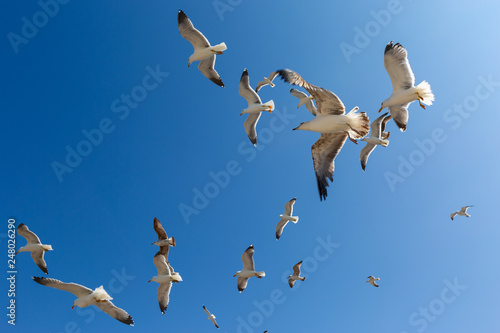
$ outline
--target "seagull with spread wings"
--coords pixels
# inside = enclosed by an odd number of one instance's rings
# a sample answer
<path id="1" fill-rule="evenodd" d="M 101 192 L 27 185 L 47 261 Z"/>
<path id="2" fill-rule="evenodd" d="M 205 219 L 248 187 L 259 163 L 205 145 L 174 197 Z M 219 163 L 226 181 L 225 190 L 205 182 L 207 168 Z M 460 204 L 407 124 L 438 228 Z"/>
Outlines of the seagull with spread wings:
<path id="1" fill-rule="evenodd" d="M 220 328 L 215 319 L 216 319 L 215 315 L 211 314 L 207 308 L 203 304 L 203 308 L 206 313 L 208 316 L 207 320 L 211 320 L 214 325 L 215 325 L 215 327 L 219 329 Z"/>
<path id="2" fill-rule="evenodd" d="M 365 170 L 368 158 L 377 145 L 380 145 L 384 147 L 388 146 L 389 142 L 388 139 L 390 135 L 390 132 L 385 132 L 386 123 L 391 119 L 391 115 L 387 116 L 388 113 L 385 113 L 372 122 L 370 126 L 371 130 L 370 137 L 366 137 L 360 140 L 367 143 L 363 149 L 361 150 L 360 157 L 361 164 L 363 171 Z"/>
<path id="3" fill-rule="evenodd" d="M 233 277 L 238 276 L 237 281 L 237 286 L 240 293 L 247 287 L 248 279 L 255 276 L 260 279 L 265 276 L 265 271 L 255 271 L 255 266 L 253 257 L 254 253 L 254 246 L 252 245 L 246 249 L 241 258 L 243 265 L 243 269 L 237 272 Z"/>
<path id="4" fill-rule="evenodd" d="M 190 20 L 182 10 L 179 10 L 178 15 L 178 26 L 181 36 L 189 41 L 194 46 L 194 53 L 188 58 L 188 68 L 192 62 L 200 60 L 198 68 L 206 77 L 219 86 L 224 87 L 224 84 L 216 70 L 214 68 L 216 56 L 222 54 L 227 48 L 224 42 L 214 46 L 211 46 L 208 40 L 200 31 L 195 28 Z"/>
<path id="5" fill-rule="evenodd" d="M 407 56 L 407 51 L 400 43 L 395 44 L 391 41 L 387 45 L 384 52 L 384 65 L 390 77 L 393 88 L 393 93 L 389 98 L 382 102 L 379 111 L 388 106 L 389 111 L 395 122 L 401 131 L 405 131 L 408 120 L 408 107 L 413 101 L 417 100 L 422 108 L 425 108 L 424 104 L 431 105 L 434 100 L 434 96 L 428 82 L 422 81 L 419 85 L 415 86 L 415 77 L 410 66 Z"/>
<path id="6" fill-rule="evenodd" d="M 469 217 L 472 216 L 468 214 L 467 211 L 469 207 L 473 207 L 473 205 L 468 205 L 470 206 L 466 206 L 462 207 L 460 211 L 455 212 L 450 215 L 452 221 L 453 220 L 456 215 Z"/>
<path id="7" fill-rule="evenodd" d="M 93 305 L 97 306 L 101 310 L 119 321 L 128 325 L 133 326 L 134 324 L 132 317 L 124 310 L 115 306 L 111 301 L 113 299 L 104 289 L 102 285 L 94 290 L 75 283 L 65 283 L 56 279 L 40 277 L 32 277 L 33 280 L 38 283 L 45 286 L 70 292 L 79 298 L 73 302 L 72 310 L 76 306 L 81 308 Z"/>
<path id="8" fill-rule="evenodd" d="M 313 119 L 309 121 L 301 123 L 295 130 L 306 130 L 321 133 L 320 137 L 312 147 L 311 150 L 316 177 L 320 200 L 326 199 L 327 195 L 328 179 L 333 182 L 334 165 L 334 161 L 348 137 L 352 142 L 357 143 L 355 139 L 360 139 L 367 135 L 369 131 L 369 120 L 365 112 L 357 113 L 358 107 L 353 108 L 346 116 L 344 104 L 333 92 L 311 84 L 305 81 L 299 74 L 288 69 L 278 70 L 278 75 L 285 81 L 293 85 L 297 85 L 302 87 L 310 93 L 317 104 L 317 116 Z"/>
<path id="9" fill-rule="evenodd" d="M 285 204 L 285 210 L 284 214 L 280 215 L 281 220 L 278 223 L 276 227 L 276 240 L 279 240 L 283 231 L 284 227 L 288 224 L 289 221 L 296 223 L 298 222 L 299 218 L 298 216 L 292 216 L 293 212 L 293 206 L 295 203 L 297 198 L 293 198 Z"/>
<path id="10" fill-rule="evenodd" d="M 374 281 L 377 281 L 381 279 L 379 278 L 375 278 L 374 276 L 371 276 L 367 277 L 369 280 L 365 282 L 368 283 L 369 283 L 375 287 L 379 287 L 379 285 Z"/>
<path id="11" fill-rule="evenodd" d="M 41 244 L 40 240 L 36 234 L 29 230 L 29 228 L 24 224 L 22 223 L 18 225 L 17 230 L 18 234 L 25 238 L 28 243 L 24 246 L 18 249 L 16 255 L 20 252 L 31 252 L 31 256 L 35 263 L 44 273 L 48 274 L 47 265 L 44 259 L 44 254 L 46 251 L 53 250 L 51 245 Z"/>
<path id="12" fill-rule="evenodd" d="M 249 77 L 247 69 L 245 69 L 242 74 L 240 79 L 239 88 L 239 94 L 246 99 L 248 103 L 248 107 L 241 112 L 240 116 L 245 113 L 249 113 L 248 117 L 244 123 L 244 127 L 248 137 L 254 146 L 257 146 L 257 136 L 256 127 L 262 111 L 267 111 L 271 113 L 274 109 L 274 102 L 275 101 L 271 100 L 263 104 L 258 94 L 253 89 L 250 85 L 249 81 Z"/>
<path id="13" fill-rule="evenodd" d="M 317 114 L 317 110 L 315 106 L 314 105 L 313 98 L 310 94 L 309 96 L 303 92 L 293 88 L 289 90 L 291 94 L 296 97 L 299 98 L 299 103 L 297 107 L 297 110 L 300 106 L 305 105 L 307 110 L 313 115 L 316 116 Z"/>
<path id="14" fill-rule="evenodd" d="M 295 281 L 299 280 L 301 281 L 305 281 L 306 278 L 304 277 L 300 277 L 300 272 L 301 274 L 300 268 L 302 264 L 303 261 L 301 261 L 296 264 L 296 265 L 293 266 L 293 275 L 289 275 L 288 277 L 288 281 L 290 288 L 293 288 Z"/>
<path id="15" fill-rule="evenodd" d="M 168 245 L 169 246 L 175 247 L 176 243 L 175 242 L 175 238 L 173 237 L 167 238 L 167 234 L 162 225 L 160 221 L 155 217 L 154 220 L 154 229 L 158 236 L 158 241 L 152 243 L 153 245 L 164 246 Z"/>
<path id="16" fill-rule="evenodd" d="M 255 90 L 257 92 L 264 86 L 269 85 L 272 87 L 276 86 L 275 85 L 273 82 L 273 81 L 277 74 L 277 72 L 272 72 L 267 79 L 267 77 L 264 77 L 264 80 L 259 82 L 258 83 Z"/>
<path id="17" fill-rule="evenodd" d="M 168 248 L 168 246 L 162 246 L 154 257 L 153 261 L 158 271 L 158 275 L 151 278 L 148 283 L 152 281 L 159 283 L 159 286 L 157 292 L 158 301 L 161 313 L 164 314 L 168 306 L 169 302 L 169 297 L 171 289 L 172 282 L 179 282 L 183 280 L 178 273 L 174 273 L 173 269 L 168 262 L 165 253 L 165 248 Z"/>

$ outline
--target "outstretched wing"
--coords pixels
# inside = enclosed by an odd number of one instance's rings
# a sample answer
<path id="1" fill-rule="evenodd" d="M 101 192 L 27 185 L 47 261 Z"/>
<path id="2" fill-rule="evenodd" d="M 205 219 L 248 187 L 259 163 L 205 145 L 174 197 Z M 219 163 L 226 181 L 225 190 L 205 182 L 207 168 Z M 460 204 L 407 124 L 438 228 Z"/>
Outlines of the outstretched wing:
<path id="1" fill-rule="evenodd" d="M 41 244 L 41 243 L 37 235 L 31 231 L 29 229 L 25 224 L 22 223 L 18 225 L 17 230 L 18 234 L 22 236 L 27 239 L 28 244 Z"/>
<path id="2" fill-rule="evenodd" d="M 387 44 L 384 53 L 384 65 L 390 77 L 393 87 L 393 91 L 404 90 L 413 87 L 415 82 L 415 78 L 410 66 L 409 62 L 407 58 L 407 51 L 401 44 L 397 43 L 394 45 L 392 41 Z"/>
<path id="3" fill-rule="evenodd" d="M 198 68 L 203 74 L 205 76 L 213 82 L 218 85 L 224 88 L 224 84 L 221 79 L 218 73 L 214 68 L 216 57 L 215 53 L 214 55 L 200 61 Z"/>
<path id="4" fill-rule="evenodd" d="M 65 283 L 59 280 L 50 278 L 38 277 L 31 277 L 34 281 L 42 285 L 70 292 L 79 298 L 90 294 L 94 291 L 89 288 L 75 283 Z"/>
<path id="5" fill-rule="evenodd" d="M 249 75 L 247 69 L 244 69 L 244 70 L 241 76 L 239 86 L 239 94 L 247 100 L 248 104 L 248 105 L 257 104 L 255 103 L 261 104 L 261 100 L 257 93 L 253 89 L 250 85 L 249 80 Z"/>
<path id="6" fill-rule="evenodd" d="M 98 308 L 112 317 L 120 321 L 121 322 L 131 326 L 135 325 L 134 324 L 132 317 L 124 310 L 115 306 L 111 301 L 107 300 L 107 301 L 98 302 L 94 303 Z"/>
<path id="7" fill-rule="evenodd" d="M 182 10 L 179 10 L 178 15 L 178 25 L 179 31 L 182 37 L 188 40 L 193 46 L 195 50 L 202 48 L 210 47 L 210 44 L 206 37 L 198 30 L 194 27 L 191 21 Z"/>

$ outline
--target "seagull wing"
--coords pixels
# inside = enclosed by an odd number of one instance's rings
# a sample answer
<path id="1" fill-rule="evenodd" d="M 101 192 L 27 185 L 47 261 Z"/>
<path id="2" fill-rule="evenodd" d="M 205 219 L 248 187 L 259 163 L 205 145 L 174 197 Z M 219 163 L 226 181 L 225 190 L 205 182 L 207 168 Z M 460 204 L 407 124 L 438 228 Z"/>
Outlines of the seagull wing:
<path id="1" fill-rule="evenodd" d="M 167 257 L 160 251 L 154 256 L 153 260 L 154 264 L 156 267 L 158 271 L 158 275 L 171 275 L 170 270 L 168 265 L 167 264 Z M 168 246 L 162 246 L 162 248 L 168 248 Z"/>
<path id="2" fill-rule="evenodd" d="M 171 289 L 172 283 L 173 282 L 169 281 L 168 282 L 164 282 L 159 285 L 157 292 L 158 302 L 161 311 L 163 315 L 167 309 L 169 302 L 169 296 Z"/>
<path id="3" fill-rule="evenodd" d="M 388 121 L 392 119 L 392 116 L 390 115 L 384 118 L 381 124 L 381 138 L 382 140 L 386 140 L 389 138 L 390 134 L 390 132 L 389 131 L 385 132 L 386 125 Z"/>
<path id="4" fill-rule="evenodd" d="M 243 270 L 246 271 L 253 271 L 255 270 L 253 256 L 255 251 L 253 245 L 252 245 L 246 249 L 241 258 L 241 259 L 243 263 Z"/>
<path id="5" fill-rule="evenodd" d="M 450 215 L 451 220 L 454 220 L 454 218 L 457 214 L 457 212 L 455 212 Z"/>
<path id="6" fill-rule="evenodd" d="M 91 294 L 93 290 L 81 285 L 74 283 L 65 283 L 59 280 L 50 278 L 38 277 L 31 277 L 34 281 L 42 285 L 70 292 L 79 298 Z"/>
<path id="7" fill-rule="evenodd" d="M 409 62 L 407 58 L 407 52 L 405 48 L 398 43 L 395 44 L 391 41 L 386 47 L 384 53 L 384 65 L 390 77 L 393 87 L 393 91 L 404 90 L 413 87 L 415 82 L 415 78 L 410 66 Z"/>
<path id="8" fill-rule="evenodd" d="M 211 316 L 211 314 L 205 306 L 203 304 L 203 308 L 205 312 L 206 312 L 209 317 Z"/>
<path id="9" fill-rule="evenodd" d="M 35 263 L 44 273 L 48 274 L 47 266 L 45 261 L 44 258 L 44 251 L 41 249 L 36 250 L 31 252 L 31 256 Z"/>
<path id="10" fill-rule="evenodd" d="M 388 113 L 384 113 L 384 114 L 380 116 L 375 120 L 371 123 L 370 128 L 371 128 L 371 132 L 370 136 L 372 137 L 379 138 L 381 137 L 381 133 L 383 132 L 382 125 L 383 124 L 385 130 L 385 117 L 386 117 Z"/>
<path id="11" fill-rule="evenodd" d="M 255 92 L 257 92 L 264 86 L 268 85 L 269 83 L 266 81 L 259 81 L 256 87 Z"/>
<path id="12" fill-rule="evenodd" d="M 379 286 L 375 281 L 376 280 L 370 280 L 369 283 L 374 286 L 376 287 L 380 287 Z"/>
<path id="13" fill-rule="evenodd" d="M 256 126 L 261 115 L 261 113 L 250 113 L 244 123 L 244 127 L 247 135 L 250 140 L 254 146 L 257 146 L 257 135 Z"/>
<path id="14" fill-rule="evenodd" d="M 94 303 L 98 308 L 112 317 L 120 321 L 121 322 L 131 326 L 135 325 L 134 324 L 132 317 L 124 310 L 115 306 L 111 301 L 107 300 L 108 301 L 100 302 L 96 302 Z"/>
<path id="15" fill-rule="evenodd" d="M 167 233 L 166 232 L 162 226 L 161 222 L 155 217 L 154 220 L 154 229 L 158 236 L 158 240 L 168 239 Z"/>
<path id="16" fill-rule="evenodd" d="M 210 47 L 210 44 L 206 37 L 198 30 L 194 27 L 191 21 L 182 10 L 179 10 L 178 15 L 178 25 L 179 31 L 182 37 L 188 40 L 193 46 L 195 50 L 202 48 Z"/>
<path id="17" fill-rule="evenodd" d="M 345 107 L 340 99 L 332 92 L 326 89 L 310 84 L 303 79 L 299 74 L 293 71 L 288 69 L 278 70 L 277 73 L 284 81 L 289 83 L 293 85 L 297 85 L 307 90 L 313 97 L 317 104 L 317 114 L 322 115 L 330 114 L 337 115 L 343 115 L 345 112 Z"/>
<path id="18" fill-rule="evenodd" d="M 240 79 L 239 88 L 239 94 L 247 100 L 249 106 L 253 104 L 262 104 L 261 100 L 259 96 L 253 89 L 250 85 L 249 81 L 249 77 L 247 69 L 245 69 L 242 74 Z"/>
<path id="19" fill-rule="evenodd" d="M 292 199 L 285 204 L 285 214 L 291 216 L 293 213 L 293 206 L 295 203 L 297 198 L 296 197 Z"/>
<path id="20" fill-rule="evenodd" d="M 211 320 L 215 326 L 215 327 L 219 329 L 220 328 L 216 321 L 214 317 L 209 318 L 211 319 Z"/>
<path id="21" fill-rule="evenodd" d="M 214 55 L 200 61 L 198 68 L 203 74 L 205 76 L 213 82 L 218 85 L 224 88 L 224 84 L 221 79 L 218 73 L 214 68 L 216 57 L 215 53 Z"/>
<path id="22" fill-rule="evenodd" d="M 409 114 L 408 113 L 408 109 L 409 103 L 401 105 L 393 106 L 388 107 L 390 113 L 396 124 L 400 129 L 403 133 L 406 129 L 406 128 L 408 121 Z"/>
<path id="23" fill-rule="evenodd" d="M 329 186 L 327 178 L 333 181 L 334 165 L 334 160 L 342 148 L 348 137 L 346 133 L 330 133 L 326 134 L 324 132 L 312 147 L 311 150 L 320 198 L 320 200 L 326 199 L 327 195 L 327 191 L 326 187 Z"/>
<path id="24" fill-rule="evenodd" d="M 291 289 L 292 288 L 293 288 L 295 281 L 296 280 L 290 279 L 289 278 L 288 283 Z"/>
<path id="25" fill-rule="evenodd" d="M 41 244 L 41 243 L 37 235 L 31 231 L 29 229 L 25 224 L 21 223 L 17 228 L 17 231 L 19 235 L 23 236 L 27 240 L 28 244 Z"/>
<path id="26" fill-rule="evenodd" d="M 239 292 L 241 292 L 247 287 L 248 279 L 250 278 L 244 277 L 238 277 L 237 280 L 237 285 Z"/>
<path id="27" fill-rule="evenodd" d="M 279 240 L 283 231 L 285 226 L 287 225 L 288 221 L 289 220 L 281 219 L 278 223 L 276 227 L 276 239 Z"/>
<path id="28" fill-rule="evenodd" d="M 372 151 L 375 149 L 376 145 L 368 143 L 367 143 L 363 149 L 361 150 L 360 157 L 361 165 L 363 170 L 365 170 L 367 163 L 367 161 Z"/>
<path id="29" fill-rule="evenodd" d="M 293 266 L 293 272 L 294 272 L 293 274 L 297 276 L 300 276 L 301 270 L 300 272 L 300 268 L 301 266 L 303 261 L 300 261 L 300 262 Z"/>
<path id="30" fill-rule="evenodd" d="M 463 207 L 462 207 L 460 212 L 465 213 L 466 213 L 468 208 L 472 206 L 465 206 Z"/>

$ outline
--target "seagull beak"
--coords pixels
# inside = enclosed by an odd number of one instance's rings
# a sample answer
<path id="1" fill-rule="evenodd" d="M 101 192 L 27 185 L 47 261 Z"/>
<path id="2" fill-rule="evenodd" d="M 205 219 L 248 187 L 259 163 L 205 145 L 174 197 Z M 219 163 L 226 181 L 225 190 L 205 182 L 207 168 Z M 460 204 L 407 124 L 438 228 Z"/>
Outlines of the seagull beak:
<path id="1" fill-rule="evenodd" d="M 382 106 L 381 106 L 378 112 L 380 113 L 384 107 Z"/>
<path id="2" fill-rule="evenodd" d="M 148 283 L 149 283 L 153 280 L 149 280 Z"/>
<path id="3" fill-rule="evenodd" d="M 16 256 L 19 252 L 19 249 L 15 254 Z"/>
<path id="4" fill-rule="evenodd" d="M 240 114 L 241 117 L 244 113 L 243 110 Z"/>
<path id="5" fill-rule="evenodd" d="M 300 127 L 297 127 L 292 129 L 293 131 L 298 129 Z"/>
<path id="6" fill-rule="evenodd" d="M 71 309 L 74 309 L 75 306 L 74 303 Z"/>
<path id="7" fill-rule="evenodd" d="M 191 63 L 189 61 L 188 63 L 188 67 L 190 67 Z"/>
<path id="8" fill-rule="evenodd" d="M 235 277 L 238 275 L 236 274 L 234 275 L 232 276 Z"/>

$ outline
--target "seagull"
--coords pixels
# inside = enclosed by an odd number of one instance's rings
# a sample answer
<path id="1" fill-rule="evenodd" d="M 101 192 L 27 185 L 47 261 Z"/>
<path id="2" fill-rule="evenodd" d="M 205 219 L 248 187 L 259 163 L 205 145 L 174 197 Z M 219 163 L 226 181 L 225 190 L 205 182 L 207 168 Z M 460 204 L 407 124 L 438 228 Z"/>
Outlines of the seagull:
<path id="1" fill-rule="evenodd" d="M 391 119 L 391 115 L 387 116 L 388 112 L 379 117 L 374 121 L 370 124 L 371 130 L 370 137 L 363 138 L 361 141 L 365 141 L 367 143 L 365 147 L 361 150 L 360 156 L 361 164 L 363 171 L 365 171 L 367 161 L 370 155 L 377 145 L 382 145 L 380 146 L 386 147 L 389 143 L 388 139 L 390 135 L 390 132 L 385 132 L 386 123 Z"/>
<path id="2" fill-rule="evenodd" d="M 217 323 L 215 319 L 216 318 L 215 315 L 211 314 L 205 306 L 204 304 L 203 307 L 203 308 L 206 313 L 207 313 L 208 317 L 207 319 L 212 321 L 215 326 L 215 327 L 219 329 L 220 328 Z"/>
<path id="3" fill-rule="evenodd" d="M 390 77 L 393 87 L 393 93 L 389 98 L 382 102 L 379 111 L 388 106 L 389 111 L 397 125 L 403 133 L 406 129 L 408 118 L 408 105 L 414 101 L 417 100 L 422 108 L 425 109 L 424 104 L 431 105 L 434 100 L 434 96 L 428 82 L 423 81 L 415 87 L 415 78 L 407 58 L 407 52 L 405 48 L 398 43 L 394 44 L 391 40 L 386 46 L 384 54 L 384 65 Z"/>
<path id="4" fill-rule="evenodd" d="M 240 116 L 246 113 L 250 114 L 244 123 L 244 127 L 248 137 L 254 146 L 257 146 L 257 137 L 256 126 L 259 119 L 262 111 L 267 111 L 271 113 L 274 109 L 274 104 L 273 99 L 263 104 L 258 94 L 251 87 L 249 83 L 249 77 L 247 69 L 245 69 L 242 74 L 239 85 L 239 94 L 246 99 L 248 103 L 248 107 L 241 112 Z"/>
<path id="5" fill-rule="evenodd" d="M 158 236 L 158 241 L 152 243 L 153 245 L 157 245 L 161 247 L 166 245 L 170 246 L 175 247 L 176 243 L 175 242 L 175 238 L 173 237 L 168 238 L 166 233 L 159 220 L 155 217 L 154 220 L 154 229 L 156 232 Z M 167 249 L 167 254 L 168 252 L 168 247 Z"/>
<path id="6" fill-rule="evenodd" d="M 111 301 L 113 298 L 104 290 L 103 285 L 93 290 L 81 285 L 74 283 L 65 283 L 56 279 L 40 277 L 31 277 L 34 281 L 42 285 L 70 292 L 79 298 L 73 302 L 72 310 L 76 306 L 81 308 L 93 305 L 97 306 L 101 310 L 119 321 L 128 325 L 133 326 L 134 324 L 132 317 L 124 310 L 115 306 Z"/>
<path id="7" fill-rule="evenodd" d="M 307 278 L 303 277 L 300 277 L 300 268 L 302 264 L 303 261 L 300 261 L 300 262 L 293 266 L 293 275 L 289 275 L 288 277 L 288 281 L 290 288 L 293 288 L 294 284 L 296 280 L 304 281 Z"/>
<path id="8" fill-rule="evenodd" d="M 268 78 L 264 77 L 264 80 L 259 82 L 256 87 L 255 91 L 257 92 L 264 86 L 269 85 L 272 87 L 276 86 L 275 85 L 273 82 L 273 81 L 277 74 L 277 72 L 272 72 L 269 76 Z"/>
<path id="9" fill-rule="evenodd" d="M 168 246 L 162 246 L 159 251 L 155 254 L 153 261 L 158 271 L 158 275 L 151 278 L 148 282 L 154 281 L 160 284 L 157 291 L 158 301 L 161 313 L 164 314 L 167 308 L 169 301 L 169 296 L 172 284 L 172 282 L 178 282 L 183 280 L 178 273 L 174 273 L 173 269 L 170 265 L 167 260 L 166 253 L 168 254 Z"/>
<path id="10" fill-rule="evenodd" d="M 366 281 L 366 282 L 371 284 L 372 285 L 376 287 L 380 287 L 379 286 L 375 281 L 380 280 L 380 278 L 375 278 L 374 276 L 373 276 L 366 277 L 370 280 Z"/>
<path id="11" fill-rule="evenodd" d="M 320 137 L 312 147 L 311 150 L 316 177 L 320 200 L 326 199 L 327 193 L 328 179 L 333 182 L 334 160 L 342 148 L 348 137 L 354 144 L 357 140 L 367 135 L 369 131 L 369 120 L 365 112 L 355 113 L 359 110 L 358 106 L 354 108 L 345 116 L 345 108 L 342 102 L 333 92 L 308 83 L 299 74 L 288 69 L 278 70 L 278 75 L 285 81 L 293 85 L 301 86 L 309 92 L 317 103 L 317 116 L 310 121 L 302 123 L 294 129 L 306 130 L 321 133 Z"/>
<path id="12" fill-rule="evenodd" d="M 468 206 L 466 206 L 462 207 L 460 211 L 455 212 L 450 215 L 452 221 L 453 220 L 456 215 L 469 217 L 472 216 L 468 214 L 467 211 L 469 207 L 475 207 L 472 205 Z"/>
<path id="13" fill-rule="evenodd" d="M 310 94 L 309 96 L 306 94 L 296 89 L 291 88 L 293 89 L 290 89 L 290 93 L 294 96 L 300 99 L 297 109 L 301 106 L 305 104 L 305 105 L 307 109 L 312 115 L 316 116 L 317 114 L 317 110 L 315 106 L 314 105 L 313 98 Z"/>
<path id="14" fill-rule="evenodd" d="M 237 281 L 237 286 L 240 293 L 247 287 L 248 279 L 255 276 L 260 279 L 265 276 L 265 271 L 255 271 L 255 267 L 253 258 L 254 252 L 254 246 L 250 245 L 243 254 L 241 258 L 243 263 L 243 267 L 242 271 L 238 271 L 233 277 L 238 276 Z"/>
<path id="15" fill-rule="evenodd" d="M 284 228 L 287 224 L 290 221 L 294 223 L 297 223 L 300 217 L 292 216 L 293 212 L 293 206 L 295 203 L 297 198 L 293 198 L 285 204 L 285 210 L 284 214 L 280 215 L 281 220 L 279 222 L 276 227 L 276 241 L 280 238 Z"/>
<path id="16" fill-rule="evenodd" d="M 46 274 L 48 274 L 47 266 L 44 257 L 44 252 L 51 250 L 53 250 L 51 245 L 47 245 L 41 244 L 40 240 L 36 234 L 29 230 L 29 229 L 25 224 L 21 223 L 17 228 L 18 234 L 24 237 L 28 241 L 27 245 L 22 247 L 17 250 L 16 255 L 20 252 L 31 252 L 31 256 L 37 266 Z"/>
<path id="17" fill-rule="evenodd" d="M 217 53 L 217 55 L 223 54 L 223 51 L 227 49 L 226 45 L 224 42 L 214 46 L 211 46 L 208 40 L 200 31 L 195 28 L 190 20 L 182 10 L 179 10 L 178 15 L 178 26 L 181 36 L 189 41 L 194 46 L 194 53 L 188 58 L 188 68 L 192 62 L 200 60 L 198 68 L 206 77 L 219 86 L 224 87 L 224 84 L 214 67 Z"/>

